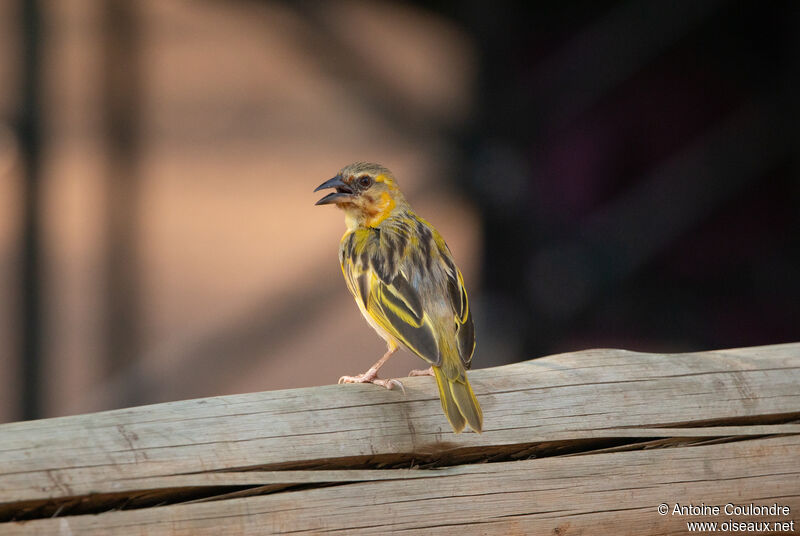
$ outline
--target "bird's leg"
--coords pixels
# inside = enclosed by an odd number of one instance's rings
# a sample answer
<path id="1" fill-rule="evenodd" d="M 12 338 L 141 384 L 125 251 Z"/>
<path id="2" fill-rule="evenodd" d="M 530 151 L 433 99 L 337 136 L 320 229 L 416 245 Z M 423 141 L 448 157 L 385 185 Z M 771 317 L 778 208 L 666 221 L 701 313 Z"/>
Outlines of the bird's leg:
<path id="1" fill-rule="evenodd" d="M 387 351 L 373 366 L 364 373 L 356 376 L 341 376 L 338 381 L 339 384 L 348 383 L 371 383 L 382 386 L 388 389 L 392 389 L 395 385 L 401 388 L 402 391 L 405 392 L 402 383 L 395 379 L 386 380 L 377 378 L 378 371 L 398 349 L 396 345 L 389 343 Z"/>
<path id="2" fill-rule="evenodd" d="M 428 369 L 424 369 L 424 370 L 417 369 L 411 370 L 408 374 L 408 376 L 434 376 L 433 368 L 429 367 Z"/>

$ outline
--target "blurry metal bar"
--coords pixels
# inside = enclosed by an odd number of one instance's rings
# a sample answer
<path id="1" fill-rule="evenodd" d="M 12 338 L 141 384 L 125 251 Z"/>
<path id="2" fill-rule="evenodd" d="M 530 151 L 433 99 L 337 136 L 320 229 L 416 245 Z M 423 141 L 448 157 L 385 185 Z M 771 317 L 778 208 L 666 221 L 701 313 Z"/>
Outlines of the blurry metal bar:
<path id="1" fill-rule="evenodd" d="M 21 273 L 21 365 L 22 417 L 26 420 L 41 417 L 40 373 L 42 357 L 41 257 L 40 192 L 40 158 L 42 122 L 41 107 L 41 12 L 37 0 L 19 0 L 19 11 L 22 15 L 22 85 L 21 111 L 19 119 L 19 135 L 24 177 L 22 184 Z"/>
<path id="2" fill-rule="evenodd" d="M 140 110 L 139 26 L 138 19 L 139 3 L 125 0 L 108 0 L 101 3 L 103 12 L 103 109 L 107 160 L 105 273 L 106 279 L 105 356 L 108 374 L 125 368 L 135 360 L 140 351 L 138 254 L 137 225 L 139 208 L 138 165 L 139 156 Z M 138 403 L 136 396 L 118 402 L 123 405 Z"/>

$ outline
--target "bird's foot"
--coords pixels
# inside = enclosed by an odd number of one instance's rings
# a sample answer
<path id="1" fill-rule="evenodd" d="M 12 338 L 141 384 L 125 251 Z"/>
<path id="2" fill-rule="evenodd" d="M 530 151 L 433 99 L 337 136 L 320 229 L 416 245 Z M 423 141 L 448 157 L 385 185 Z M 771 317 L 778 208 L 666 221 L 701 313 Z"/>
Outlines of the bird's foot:
<path id="1" fill-rule="evenodd" d="M 408 374 L 408 376 L 434 376 L 433 368 L 429 367 L 428 369 L 420 370 L 419 369 L 411 370 Z"/>
<path id="2" fill-rule="evenodd" d="M 354 376 L 341 376 L 338 381 L 339 384 L 354 383 L 372 383 L 383 387 L 387 389 L 392 389 L 396 386 L 400 388 L 405 395 L 404 387 L 400 381 L 393 379 L 384 380 L 377 377 L 377 369 L 372 368 L 362 374 Z"/>

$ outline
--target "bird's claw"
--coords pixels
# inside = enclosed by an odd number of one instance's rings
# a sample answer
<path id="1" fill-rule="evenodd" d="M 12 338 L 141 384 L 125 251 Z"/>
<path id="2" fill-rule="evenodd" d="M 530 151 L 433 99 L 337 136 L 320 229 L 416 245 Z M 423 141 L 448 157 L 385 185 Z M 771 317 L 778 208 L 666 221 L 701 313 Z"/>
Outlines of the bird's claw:
<path id="1" fill-rule="evenodd" d="M 377 371 L 371 369 L 363 374 L 355 376 L 343 376 L 338 379 L 338 384 L 357 383 L 372 383 L 391 390 L 397 385 L 405 395 L 404 387 L 401 382 L 395 379 L 390 379 L 386 380 L 377 378 Z"/>
<path id="2" fill-rule="evenodd" d="M 338 379 L 338 384 L 355 383 L 372 383 L 377 377 L 377 371 L 373 369 L 369 369 L 367 372 L 354 376 L 343 376 Z"/>
<path id="3" fill-rule="evenodd" d="M 380 379 L 376 379 L 370 382 L 382 386 L 390 390 L 395 386 L 398 386 L 405 395 L 405 390 L 403 384 L 399 380 L 393 379 L 386 380 Z"/>
<path id="4" fill-rule="evenodd" d="M 420 370 L 419 369 L 411 370 L 407 375 L 411 377 L 416 376 L 434 376 L 433 368 L 429 367 L 428 369 Z"/>

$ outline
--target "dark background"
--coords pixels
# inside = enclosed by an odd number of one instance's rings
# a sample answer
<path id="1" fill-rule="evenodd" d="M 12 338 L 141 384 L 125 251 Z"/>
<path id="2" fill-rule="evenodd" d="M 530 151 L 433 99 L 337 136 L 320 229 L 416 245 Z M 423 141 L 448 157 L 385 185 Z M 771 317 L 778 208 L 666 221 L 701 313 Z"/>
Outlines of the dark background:
<path id="1" fill-rule="evenodd" d="M 362 321 L 345 288 L 335 258 L 342 216 L 329 207 L 314 209 L 312 189 L 352 160 L 377 160 L 393 169 L 411 202 L 447 238 L 471 291 L 478 338 L 474 367 L 492 366 L 563 351 L 610 346 L 652 352 L 703 350 L 797 341 L 800 334 L 800 139 L 797 96 L 800 92 L 800 5 L 796 2 L 316 2 L 83 0 L 69 3 L 19 0 L 0 5 L 0 243 L 0 420 L 31 418 L 214 394 L 321 384 L 366 369 L 381 353 L 382 343 Z M 387 370 L 397 376 L 418 365 L 407 356 Z"/>
<path id="2" fill-rule="evenodd" d="M 513 4 L 487 13 L 476 4 L 462 16 L 480 44 L 482 62 L 480 102 L 465 140 L 464 174 L 469 176 L 472 195 L 479 205 L 485 237 L 483 291 L 492 312 L 492 332 L 518 340 L 518 348 L 537 355 L 581 346 L 619 345 L 642 350 L 710 349 L 796 340 L 800 324 L 799 143 L 797 103 L 800 56 L 800 5 L 793 2 L 584 2 L 522 7 Z"/>

